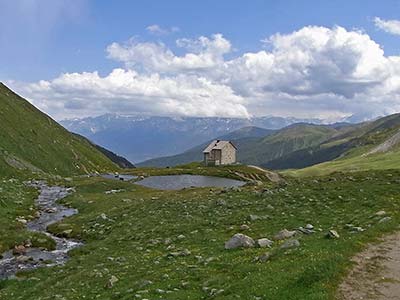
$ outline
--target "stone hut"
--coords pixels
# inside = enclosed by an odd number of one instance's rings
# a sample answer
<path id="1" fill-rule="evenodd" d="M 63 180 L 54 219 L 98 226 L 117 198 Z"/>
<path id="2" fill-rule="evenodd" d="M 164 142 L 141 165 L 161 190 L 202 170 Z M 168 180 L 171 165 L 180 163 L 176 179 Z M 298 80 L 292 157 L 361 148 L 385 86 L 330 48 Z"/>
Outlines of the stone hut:
<path id="1" fill-rule="evenodd" d="M 236 163 L 236 154 L 237 148 L 231 141 L 215 140 L 211 142 L 203 152 L 204 158 L 204 163 L 206 166 L 213 165 L 227 165 Z"/>

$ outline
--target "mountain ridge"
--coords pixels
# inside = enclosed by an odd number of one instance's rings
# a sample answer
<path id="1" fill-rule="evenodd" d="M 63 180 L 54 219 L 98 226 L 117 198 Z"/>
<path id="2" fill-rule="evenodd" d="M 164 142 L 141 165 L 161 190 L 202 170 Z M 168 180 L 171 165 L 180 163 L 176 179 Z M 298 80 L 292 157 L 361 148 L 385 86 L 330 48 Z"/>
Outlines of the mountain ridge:
<path id="1" fill-rule="evenodd" d="M 86 138 L 74 135 L 48 116 L 36 108 L 27 101 L 15 93 L 2 83 L 0 83 L 0 117 L 1 121 L 0 126 L 0 175 L 12 176 L 17 173 L 21 174 L 30 172 L 37 173 L 59 175 L 68 175 L 110 171 L 119 169 L 116 165 L 102 153 L 93 146 Z"/>

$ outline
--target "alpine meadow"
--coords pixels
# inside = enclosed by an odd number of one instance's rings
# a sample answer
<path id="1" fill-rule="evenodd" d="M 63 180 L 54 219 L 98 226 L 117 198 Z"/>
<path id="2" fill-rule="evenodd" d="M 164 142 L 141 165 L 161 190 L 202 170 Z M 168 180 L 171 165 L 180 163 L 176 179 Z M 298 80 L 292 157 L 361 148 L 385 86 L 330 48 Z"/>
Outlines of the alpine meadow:
<path id="1" fill-rule="evenodd" d="M 311 300 L 400 299 L 400 48 L 400 3 L 396 0 L 384 1 L 279 1 L 135 1 L 101 2 L 90 0 L 0 0 L 0 299 L 71 300 L 91 299 L 192 300 L 204 299 L 285 300 Z"/>

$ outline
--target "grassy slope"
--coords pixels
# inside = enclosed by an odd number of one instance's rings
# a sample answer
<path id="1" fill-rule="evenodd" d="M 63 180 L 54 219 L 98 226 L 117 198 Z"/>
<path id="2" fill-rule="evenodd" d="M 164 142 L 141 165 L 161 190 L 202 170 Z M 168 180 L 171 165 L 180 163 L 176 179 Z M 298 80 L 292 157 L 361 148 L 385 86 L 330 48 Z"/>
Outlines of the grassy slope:
<path id="1" fill-rule="evenodd" d="M 292 152 L 311 147 L 322 143 L 337 133 L 336 129 L 326 126 L 322 126 L 306 124 L 299 124 L 290 126 L 274 134 L 253 142 L 245 144 L 238 153 L 238 159 L 243 163 L 259 165 L 265 165 L 270 161 L 286 155 Z"/>
<path id="2" fill-rule="evenodd" d="M 203 143 L 184 152 L 176 155 L 151 159 L 141 163 L 137 164 L 140 167 L 158 167 L 175 166 L 188 163 L 202 161 L 203 157 L 203 151 L 208 145 L 211 141 Z M 227 140 L 231 140 L 239 150 L 239 154 L 242 146 L 257 140 L 262 137 L 272 134 L 276 130 L 265 129 L 251 126 L 249 127 L 245 127 L 215 139 Z"/>
<path id="3" fill-rule="evenodd" d="M 71 134 L 47 116 L 35 108 L 25 100 L 14 93 L 1 83 L 0 84 L 0 176 L 9 176 L 14 174 L 21 175 L 27 171 L 18 171 L 18 169 L 23 169 L 62 175 L 80 174 L 88 172 L 111 170 L 118 168 L 107 158 L 85 139 Z"/>
<path id="4" fill-rule="evenodd" d="M 296 151 L 318 145 L 322 143 L 330 138 L 339 131 L 333 127 L 305 124 L 295 124 L 274 133 L 270 131 L 262 137 L 234 133 L 220 138 L 225 139 L 233 140 L 238 149 L 237 156 L 238 161 L 245 164 L 262 165 L 266 165 L 268 162 L 284 156 Z M 193 161 L 198 161 L 202 159 L 202 151 L 208 143 L 206 143 L 178 155 L 151 160 L 137 165 L 142 166 L 172 166 Z"/>
<path id="5" fill-rule="evenodd" d="M 32 241 L 34 245 L 50 248 L 54 246 L 53 242 L 43 235 L 28 233 L 22 223 L 15 221 L 20 216 L 24 216 L 27 220 L 35 215 L 34 199 L 37 195 L 37 191 L 25 186 L 22 181 L 33 176 L 44 177 L 57 174 L 67 176 L 88 172 L 112 170 L 117 170 L 116 166 L 85 139 L 71 134 L 47 116 L 42 113 L 16 94 L 0 83 L 0 253 L 28 239 Z"/>
<path id="6" fill-rule="evenodd" d="M 25 280 L 13 280 L 0 283 L 0 299 L 54 299 L 57 294 L 59 299 L 133 299 L 140 294 L 145 299 L 254 299 L 259 296 L 263 299 L 333 299 L 336 285 L 350 264 L 349 259 L 355 252 L 360 251 L 367 242 L 372 241 L 382 234 L 396 229 L 400 220 L 398 195 L 400 191 L 398 183 L 399 171 L 383 172 L 372 172 L 349 175 L 341 175 L 315 179 L 290 180 L 287 186 L 271 188 L 269 193 L 258 193 L 259 187 L 247 187 L 240 191 L 221 193 L 214 189 L 194 189 L 162 192 L 144 188 L 128 183 L 97 178 L 76 179 L 71 184 L 77 187 L 77 192 L 63 201 L 79 209 L 79 214 L 67 219 L 63 223 L 52 227 L 55 232 L 71 228 L 74 236 L 85 240 L 86 245 L 73 251 L 71 260 L 63 267 L 41 269 L 21 275 Z M 268 263 L 256 263 L 253 258 L 267 251 L 259 248 L 227 251 L 223 249 L 224 242 L 239 230 L 239 225 L 248 223 L 250 230 L 245 233 L 255 238 L 270 237 L 283 228 L 291 229 L 311 223 L 322 230 L 308 236 L 299 236 L 302 247 L 284 252 L 278 249 L 279 243 L 270 250 L 274 255 Z M 186 248 L 192 252 L 188 257 L 168 258 L 166 254 Z M 378 223 L 380 218 L 372 216 L 378 211 L 383 209 L 393 218 L 390 222 Z M 331 228 L 336 229 L 342 237 L 336 240 L 324 239 L 324 233 Z M 365 228 L 364 232 L 352 233 L 345 229 L 347 222 Z M 104 288 L 111 276 L 115 276 L 120 280 L 111 288 Z M 271 217 L 265 219 L 249 222 L 249 214 Z M 125 189 L 120 193 L 109 195 L 103 193 L 111 189 Z M 168 250 L 165 239 L 171 239 L 174 248 Z M 226 205 L 217 205 L 218 199 L 226 201 Z M 183 233 L 183 240 L 177 237 Z M 210 295 L 217 290 L 217 295 Z"/>
<path id="7" fill-rule="evenodd" d="M 339 158 L 299 170 L 289 170 L 284 173 L 295 176 L 312 176 L 325 175 L 334 172 L 343 171 L 350 172 L 374 169 L 396 169 L 400 168 L 400 149 L 399 145 L 393 147 L 386 152 L 372 154 L 368 155 L 368 152 L 395 134 L 400 130 L 400 114 L 395 114 L 375 121 L 363 124 L 356 129 L 342 136 L 338 136 L 336 140 L 333 139 L 327 143 L 320 146 L 323 151 L 337 147 L 344 146 Z M 319 151 L 315 151 L 312 155 L 317 155 Z"/>

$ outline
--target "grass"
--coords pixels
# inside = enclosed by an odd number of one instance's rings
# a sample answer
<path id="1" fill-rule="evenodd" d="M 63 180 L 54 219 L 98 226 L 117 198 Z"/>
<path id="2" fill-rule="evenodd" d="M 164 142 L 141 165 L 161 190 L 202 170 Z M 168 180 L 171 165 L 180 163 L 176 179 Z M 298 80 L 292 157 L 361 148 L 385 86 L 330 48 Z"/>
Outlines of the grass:
<path id="1" fill-rule="evenodd" d="M 49 239 L 46 235 L 28 232 L 23 224 L 17 220 L 20 217 L 24 217 L 28 220 L 34 218 L 35 212 L 34 200 L 38 194 L 36 190 L 31 188 L 26 187 L 23 183 L 16 179 L 0 180 L 0 254 L 15 246 L 23 243 L 29 239 L 35 247 L 44 247 L 51 250 L 55 245 L 53 240 Z"/>
<path id="2" fill-rule="evenodd" d="M 218 189 L 190 189 L 179 191 L 156 191 L 129 183 L 99 178 L 76 178 L 70 184 L 76 187 L 77 192 L 62 201 L 66 204 L 78 208 L 80 213 L 50 228 L 55 232 L 72 229 L 72 236 L 86 241 L 84 246 L 71 252 L 71 258 L 64 267 L 46 268 L 19 274 L 20 280 L 11 280 L 0 283 L 0 299 L 9 299 L 257 299 L 334 299 L 336 287 L 350 265 L 350 257 L 383 234 L 398 229 L 400 199 L 399 170 L 362 172 L 351 174 L 338 174 L 317 178 L 288 179 L 287 186 L 269 186 L 266 192 L 259 186 L 248 186 L 238 191 L 225 191 Z M 243 233 L 255 238 L 270 237 L 283 228 L 293 229 L 309 223 L 318 228 L 315 234 L 299 236 L 301 247 L 286 251 L 280 250 L 278 242 L 270 251 L 274 254 L 269 262 L 263 263 L 254 262 L 254 258 L 268 250 L 258 248 L 242 250 L 224 250 L 224 242 L 240 230 L 240 225 L 248 224 L 251 229 Z M 379 210 L 385 210 L 392 219 L 387 222 L 379 223 L 380 218 L 373 215 Z M 338 230 L 340 238 L 336 240 L 325 239 L 325 233 L 330 229 Z M 364 232 L 352 233 L 346 227 L 347 222 L 365 228 Z M 167 254 L 187 249 L 192 253 L 187 256 L 172 257 Z M 105 287 L 113 275 L 119 279 L 112 288 Z M 156 169 L 140 169 L 132 172 L 157 173 Z M 251 214 L 264 217 L 255 221 L 248 219 Z M 121 193 L 105 194 L 110 189 L 121 189 Z M 174 172 L 170 169 L 163 169 L 158 172 Z M 189 168 L 182 173 L 194 171 Z M 208 171 L 214 175 L 214 169 Z"/>
<path id="3" fill-rule="evenodd" d="M 381 170 L 400 169 L 400 153 L 397 151 L 393 152 L 379 153 L 366 156 L 358 155 L 360 156 L 351 156 L 348 158 L 344 158 L 323 163 L 302 169 L 284 171 L 283 174 L 290 176 L 302 177 L 311 176 L 321 176 L 337 172 L 355 172 L 371 170 Z"/>
<path id="4" fill-rule="evenodd" d="M 206 167 L 201 163 L 194 162 L 194 163 L 187 164 L 169 168 L 150 168 L 152 167 L 132 169 L 124 173 L 128 173 L 139 176 L 171 175 L 183 174 L 213 176 L 222 177 L 241 180 L 254 181 L 259 181 L 268 182 L 269 180 L 267 176 L 270 172 L 266 171 L 266 172 L 244 165 L 233 165 L 213 167 Z"/>
<path id="5" fill-rule="evenodd" d="M 45 173 L 66 176 L 81 174 L 98 171 L 103 172 L 107 170 L 118 170 L 117 166 L 93 146 L 90 142 L 83 138 L 70 133 L 54 121 L 48 116 L 39 111 L 27 101 L 11 91 L 7 87 L 0 83 L 0 173 L 0 177 L 19 175 L 29 172 L 42 174 Z"/>

